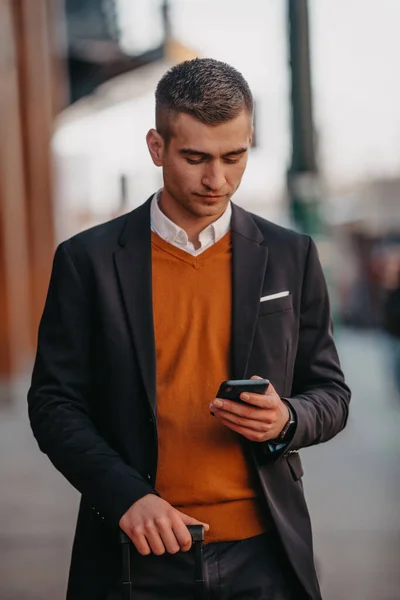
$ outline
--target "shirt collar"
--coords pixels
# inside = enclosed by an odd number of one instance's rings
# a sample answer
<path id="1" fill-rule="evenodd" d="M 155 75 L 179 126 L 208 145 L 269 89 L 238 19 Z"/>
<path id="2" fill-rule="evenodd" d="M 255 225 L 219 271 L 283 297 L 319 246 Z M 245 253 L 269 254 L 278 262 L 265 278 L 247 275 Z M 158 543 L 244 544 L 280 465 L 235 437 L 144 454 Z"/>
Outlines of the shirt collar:
<path id="1" fill-rule="evenodd" d="M 153 197 L 151 205 L 151 229 L 157 233 L 163 239 L 168 242 L 184 246 L 188 244 L 188 238 L 186 232 L 167 217 L 161 210 L 159 206 L 160 195 L 162 190 L 159 190 Z M 232 209 L 230 201 L 225 212 L 215 221 L 199 233 L 199 240 L 202 246 L 210 242 L 215 243 L 225 235 L 229 231 L 231 223 Z"/>

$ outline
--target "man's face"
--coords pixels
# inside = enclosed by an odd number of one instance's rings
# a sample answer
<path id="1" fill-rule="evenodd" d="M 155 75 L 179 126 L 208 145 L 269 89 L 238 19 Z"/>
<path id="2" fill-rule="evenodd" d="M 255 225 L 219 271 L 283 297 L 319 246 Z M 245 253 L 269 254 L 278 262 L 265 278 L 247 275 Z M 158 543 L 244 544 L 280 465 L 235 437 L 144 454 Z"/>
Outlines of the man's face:
<path id="1" fill-rule="evenodd" d="M 208 125 L 185 113 L 180 113 L 172 123 L 172 134 L 168 146 L 158 133 L 153 130 L 148 134 L 148 144 L 154 163 L 163 168 L 164 188 L 162 202 L 169 208 L 184 214 L 186 218 L 194 217 L 201 218 L 217 217 L 225 211 L 227 204 L 239 186 L 247 164 L 248 150 L 251 146 L 252 122 L 249 114 L 244 110 L 238 117 L 219 125 Z"/>

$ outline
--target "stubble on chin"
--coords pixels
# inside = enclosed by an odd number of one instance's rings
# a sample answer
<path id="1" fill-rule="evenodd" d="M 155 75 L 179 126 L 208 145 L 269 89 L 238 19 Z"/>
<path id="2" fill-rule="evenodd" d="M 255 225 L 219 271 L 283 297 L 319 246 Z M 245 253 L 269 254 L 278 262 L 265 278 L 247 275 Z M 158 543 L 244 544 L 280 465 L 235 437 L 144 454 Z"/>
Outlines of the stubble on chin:
<path id="1" fill-rule="evenodd" d="M 198 197 L 199 202 L 192 203 L 193 208 L 197 209 L 204 214 L 205 210 L 210 212 L 210 216 L 216 214 L 220 213 L 222 214 L 226 209 L 230 201 L 230 197 L 226 197 L 218 202 L 212 201 L 213 200 L 208 201 L 204 199 L 201 201 L 200 197 Z"/>
<path id="2" fill-rule="evenodd" d="M 206 217 L 211 217 L 215 216 L 216 218 L 223 214 L 227 208 L 228 202 L 224 201 L 226 202 L 216 204 L 212 202 L 206 202 L 201 206 L 197 207 L 192 211 L 199 216 Z"/>

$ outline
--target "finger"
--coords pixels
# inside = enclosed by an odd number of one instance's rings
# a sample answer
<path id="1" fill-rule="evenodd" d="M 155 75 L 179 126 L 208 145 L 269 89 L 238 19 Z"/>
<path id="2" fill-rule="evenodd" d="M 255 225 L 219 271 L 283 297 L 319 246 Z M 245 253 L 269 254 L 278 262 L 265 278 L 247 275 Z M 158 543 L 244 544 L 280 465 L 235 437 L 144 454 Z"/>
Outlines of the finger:
<path id="1" fill-rule="evenodd" d="M 240 399 L 247 404 L 258 408 L 269 409 L 273 409 L 278 405 L 279 401 L 279 397 L 274 393 L 268 393 L 268 391 L 264 394 L 259 394 L 247 392 L 243 392 L 240 396 Z"/>
<path id="2" fill-rule="evenodd" d="M 173 554 L 177 553 L 180 549 L 180 546 L 174 532 L 172 523 L 170 518 L 160 517 L 159 519 L 155 519 L 155 523 L 159 534 L 166 550 L 168 553 Z"/>
<path id="3" fill-rule="evenodd" d="M 133 543 L 137 550 L 140 554 L 145 556 L 151 554 L 151 549 L 147 541 L 145 536 L 142 534 L 139 535 L 137 534 L 130 537 Z"/>
<path id="4" fill-rule="evenodd" d="M 229 421 L 225 420 L 221 420 L 221 423 L 233 431 L 234 431 L 251 441 L 258 442 L 262 442 L 267 440 L 271 437 L 269 433 L 264 433 L 252 430 L 242 426 L 234 424 Z"/>
<path id="5" fill-rule="evenodd" d="M 267 409 L 274 408 L 279 404 L 280 398 L 272 384 L 270 383 L 265 393 L 266 394 L 257 394 L 249 392 L 243 392 L 240 396 L 241 400 L 251 405 Z"/>
<path id="6" fill-rule="evenodd" d="M 267 411 L 259 410 L 260 418 L 256 419 L 251 419 L 246 417 L 242 417 L 235 414 L 220 410 L 221 411 L 215 411 L 215 416 L 222 420 L 256 431 L 265 433 L 268 432 L 273 422 L 268 412 Z"/>
<path id="7" fill-rule="evenodd" d="M 239 416 L 250 418 L 256 418 L 256 414 L 260 409 L 270 409 L 275 407 L 278 403 L 277 401 L 271 402 L 271 399 L 265 395 L 242 393 L 241 398 L 244 402 L 238 402 L 216 398 L 210 405 L 210 411 L 214 412 L 216 410 L 225 410 Z"/>
<path id="8" fill-rule="evenodd" d="M 181 551 L 185 552 L 189 550 L 192 546 L 192 538 L 188 529 L 186 525 L 185 525 L 179 516 L 173 523 L 173 531 L 176 539 Z"/>
<path id="9" fill-rule="evenodd" d="M 187 526 L 194 525 L 201 525 L 205 528 L 205 532 L 209 530 L 209 525 L 205 523 L 199 521 L 177 510 L 178 515 L 179 515 L 178 519 L 177 528 L 174 527 L 175 534 L 179 540 L 180 546 L 182 551 L 188 551 L 192 546 L 192 538 Z"/>
<path id="10" fill-rule="evenodd" d="M 145 527 L 145 533 L 147 541 L 150 547 L 152 552 L 156 555 L 161 555 L 165 553 L 165 547 L 160 535 L 156 528 L 156 527 L 153 521 L 152 523 Z"/>

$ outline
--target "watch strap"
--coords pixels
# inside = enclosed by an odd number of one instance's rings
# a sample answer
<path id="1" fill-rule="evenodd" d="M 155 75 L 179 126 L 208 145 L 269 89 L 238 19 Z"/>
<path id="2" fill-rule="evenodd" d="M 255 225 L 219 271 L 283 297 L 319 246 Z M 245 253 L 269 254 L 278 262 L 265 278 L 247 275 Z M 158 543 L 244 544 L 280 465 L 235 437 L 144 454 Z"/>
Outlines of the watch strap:
<path id="1" fill-rule="evenodd" d="M 289 403 L 283 399 L 282 400 L 288 408 L 289 416 L 288 420 L 282 430 L 277 439 L 278 440 L 280 441 L 284 441 L 286 437 L 293 428 L 293 426 L 296 424 L 296 420 L 295 415 Z"/>

